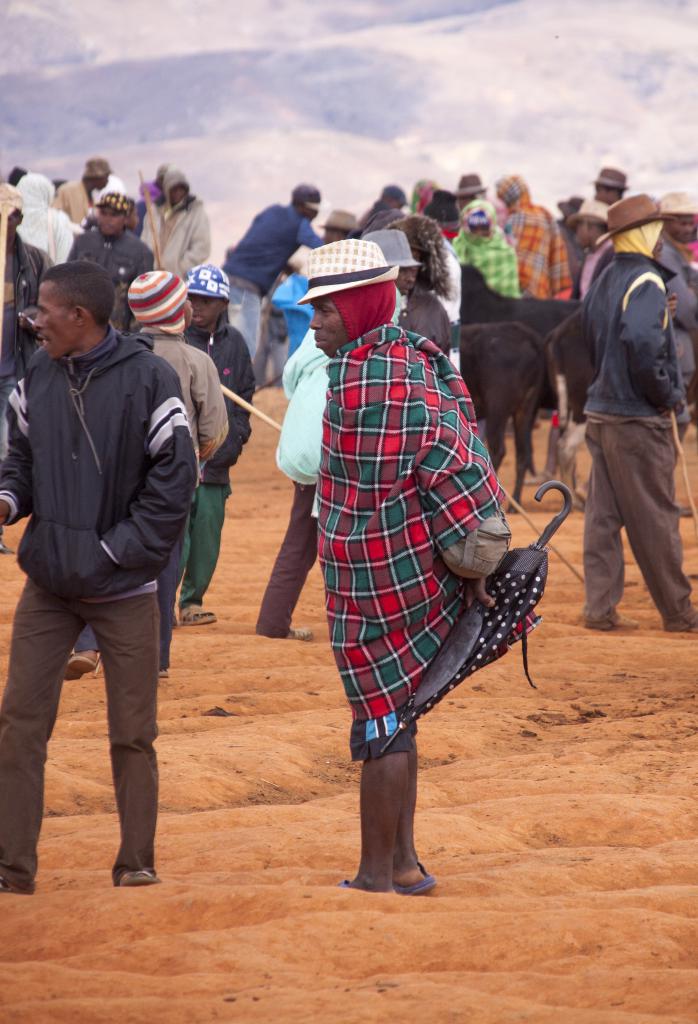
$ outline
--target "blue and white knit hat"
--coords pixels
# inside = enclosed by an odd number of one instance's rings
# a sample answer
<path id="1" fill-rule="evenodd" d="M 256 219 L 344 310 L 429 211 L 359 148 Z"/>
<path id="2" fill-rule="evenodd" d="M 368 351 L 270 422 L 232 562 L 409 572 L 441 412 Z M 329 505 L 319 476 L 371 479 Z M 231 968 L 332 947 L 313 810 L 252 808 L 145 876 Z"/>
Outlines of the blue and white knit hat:
<path id="1" fill-rule="evenodd" d="M 227 274 L 217 266 L 210 264 L 202 264 L 191 269 L 187 276 L 187 286 L 189 295 L 198 295 L 229 300 L 229 280 Z"/>

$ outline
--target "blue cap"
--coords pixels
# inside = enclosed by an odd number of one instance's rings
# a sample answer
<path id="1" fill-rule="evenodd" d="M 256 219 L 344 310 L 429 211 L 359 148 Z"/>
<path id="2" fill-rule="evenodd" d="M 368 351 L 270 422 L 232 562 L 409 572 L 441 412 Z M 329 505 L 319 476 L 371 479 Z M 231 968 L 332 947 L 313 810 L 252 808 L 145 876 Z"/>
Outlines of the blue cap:
<path id="1" fill-rule="evenodd" d="M 217 266 L 210 264 L 202 264 L 191 269 L 187 276 L 187 293 L 229 300 L 229 280 L 227 274 Z"/>

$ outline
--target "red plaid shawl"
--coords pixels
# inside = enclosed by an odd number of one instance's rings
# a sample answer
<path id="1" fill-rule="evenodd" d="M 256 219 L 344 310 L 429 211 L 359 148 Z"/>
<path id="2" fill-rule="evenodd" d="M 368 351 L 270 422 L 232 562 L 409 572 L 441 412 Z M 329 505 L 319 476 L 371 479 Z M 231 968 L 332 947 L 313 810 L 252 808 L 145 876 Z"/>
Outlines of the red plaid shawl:
<path id="1" fill-rule="evenodd" d="M 319 482 L 319 554 L 325 581 L 332 646 L 354 717 L 378 718 L 401 706 L 419 684 L 425 667 L 433 660 L 462 608 L 463 582 L 448 570 L 438 553 L 499 510 L 502 493 L 484 445 L 477 435 L 473 406 L 463 380 L 433 342 L 387 324 L 344 347 L 328 364 L 329 390 L 323 425 L 323 446 Z"/>

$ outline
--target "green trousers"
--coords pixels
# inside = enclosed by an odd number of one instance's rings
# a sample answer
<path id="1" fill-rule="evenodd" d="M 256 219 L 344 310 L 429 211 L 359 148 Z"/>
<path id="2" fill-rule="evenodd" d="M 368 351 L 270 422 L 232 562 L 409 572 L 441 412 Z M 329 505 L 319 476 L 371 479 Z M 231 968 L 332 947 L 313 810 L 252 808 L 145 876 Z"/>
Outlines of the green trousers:
<path id="1" fill-rule="evenodd" d="M 230 484 L 220 485 L 202 483 L 197 489 L 193 499 L 189 520 L 185 531 L 180 572 L 183 577 L 179 601 L 180 609 L 191 605 L 202 605 L 204 596 L 211 582 L 218 560 L 225 513 L 225 503 L 231 492 Z"/>

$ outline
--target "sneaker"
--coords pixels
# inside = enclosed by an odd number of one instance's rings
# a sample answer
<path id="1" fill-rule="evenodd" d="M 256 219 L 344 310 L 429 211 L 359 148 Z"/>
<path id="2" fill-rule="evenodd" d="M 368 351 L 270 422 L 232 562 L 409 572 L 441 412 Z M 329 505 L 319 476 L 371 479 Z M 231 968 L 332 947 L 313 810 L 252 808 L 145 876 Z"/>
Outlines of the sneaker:
<path id="1" fill-rule="evenodd" d="M 584 627 L 588 629 L 603 631 L 609 631 L 620 628 L 633 629 L 638 629 L 640 625 L 638 621 L 620 614 L 614 611 L 610 616 L 600 619 L 584 618 Z"/>
<path id="2" fill-rule="evenodd" d="M 89 651 L 75 652 L 71 655 L 68 661 L 64 678 L 67 680 L 74 680 L 80 678 L 89 672 L 96 674 L 100 663 L 100 655 L 98 651 Z"/>
<path id="3" fill-rule="evenodd" d="M 118 883 L 118 887 L 139 887 L 157 884 L 161 882 L 154 869 L 144 869 L 124 872 L 120 877 Z"/>

